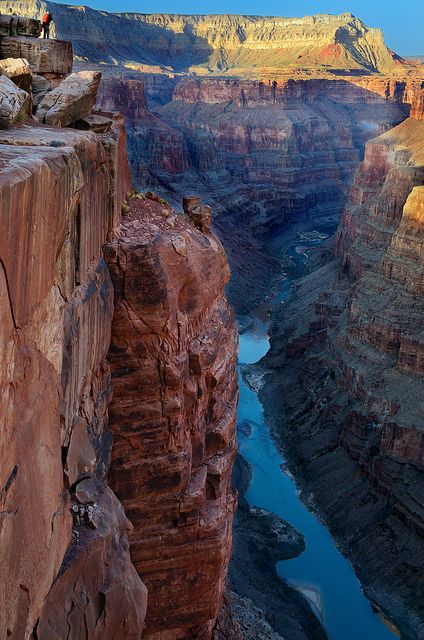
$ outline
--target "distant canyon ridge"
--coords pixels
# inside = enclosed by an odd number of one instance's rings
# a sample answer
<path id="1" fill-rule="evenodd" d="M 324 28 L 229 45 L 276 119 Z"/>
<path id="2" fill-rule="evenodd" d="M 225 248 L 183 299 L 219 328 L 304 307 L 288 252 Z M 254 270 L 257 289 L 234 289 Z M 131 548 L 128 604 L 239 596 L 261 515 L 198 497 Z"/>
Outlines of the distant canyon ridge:
<path id="1" fill-rule="evenodd" d="M 288 71 L 302 73 L 310 71 L 369 74 L 390 72 L 403 65 L 404 61 L 387 47 L 381 30 L 367 27 L 362 21 L 351 14 L 309 16 L 301 18 L 266 17 L 234 15 L 186 15 L 130 13 L 114 14 L 93 10 L 88 7 L 25 0 L 11 3 L 17 13 L 39 18 L 47 8 L 51 10 L 55 19 L 53 32 L 59 38 L 72 40 L 74 52 L 78 59 L 97 63 L 122 64 L 140 71 L 229 75 L 244 75 L 279 74 Z"/>

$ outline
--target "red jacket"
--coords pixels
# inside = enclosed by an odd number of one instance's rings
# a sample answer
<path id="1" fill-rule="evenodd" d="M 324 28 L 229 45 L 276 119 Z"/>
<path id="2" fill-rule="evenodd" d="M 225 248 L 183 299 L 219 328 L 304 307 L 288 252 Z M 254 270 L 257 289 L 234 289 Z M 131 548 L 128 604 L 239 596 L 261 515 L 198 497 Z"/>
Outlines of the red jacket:
<path id="1" fill-rule="evenodd" d="M 49 26 L 52 20 L 52 16 L 50 14 L 46 13 L 46 15 L 45 13 L 42 19 L 42 22 L 43 26 Z"/>

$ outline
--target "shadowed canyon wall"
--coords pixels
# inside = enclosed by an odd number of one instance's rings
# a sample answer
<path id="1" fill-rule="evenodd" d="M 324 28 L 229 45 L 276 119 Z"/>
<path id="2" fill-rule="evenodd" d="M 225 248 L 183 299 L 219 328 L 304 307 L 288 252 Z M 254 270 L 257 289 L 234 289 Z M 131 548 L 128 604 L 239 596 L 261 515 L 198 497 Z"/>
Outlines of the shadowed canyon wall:
<path id="1" fill-rule="evenodd" d="M 179 79 L 156 76 L 138 76 L 138 80 L 123 80 L 129 85 L 126 93 L 122 86 L 122 79 L 113 79 L 113 69 L 109 69 L 100 87 L 98 105 L 102 108 L 112 108 L 114 94 L 132 95 L 137 85 L 138 105 L 143 105 L 134 118 L 127 110 L 128 147 L 132 173 L 136 183 L 163 190 L 171 200 L 177 200 L 183 194 L 195 189 L 215 207 L 214 225 L 226 247 L 233 274 L 229 294 L 238 311 L 245 312 L 260 302 L 269 290 L 270 282 L 280 265 L 278 238 L 289 226 L 311 224 L 333 227 L 339 220 L 352 179 L 361 159 L 365 141 L 403 121 L 411 107 L 387 93 L 387 86 L 378 84 L 377 89 L 359 86 L 344 80 L 287 80 L 274 87 L 265 82 L 236 79 Z"/>
<path id="2" fill-rule="evenodd" d="M 423 308 L 422 302 L 423 284 L 422 244 L 424 201 L 424 123 L 421 110 L 415 108 L 413 117 L 367 144 L 365 158 L 356 176 L 336 237 L 336 259 L 301 280 L 283 318 L 281 314 L 274 318 L 270 352 L 263 364 L 268 371 L 268 384 L 262 393 L 267 413 L 276 434 L 285 434 L 287 451 L 309 490 L 362 577 L 368 594 L 387 612 L 406 638 L 422 637 L 424 626 L 424 594 L 422 590 L 424 518 L 421 486 L 423 479 L 423 363 L 422 342 Z M 413 96 L 412 104 L 422 104 L 422 94 Z"/>

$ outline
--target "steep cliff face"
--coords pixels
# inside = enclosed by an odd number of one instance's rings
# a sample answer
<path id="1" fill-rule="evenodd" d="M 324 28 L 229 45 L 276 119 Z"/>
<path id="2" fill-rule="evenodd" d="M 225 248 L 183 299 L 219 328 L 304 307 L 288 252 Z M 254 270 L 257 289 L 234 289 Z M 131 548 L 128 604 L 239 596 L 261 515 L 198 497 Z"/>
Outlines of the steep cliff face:
<path id="1" fill-rule="evenodd" d="M 422 318 L 423 270 L 422 247 L 424 200 L 424 121 L 418 118 L 410 118 L 393 130 L 368 143 L 364 161 L 358 173 L 337 234 L 336 251 L 338 258 L 301 281 L 284 315 L 279 314 L 274 321 L 271 354 L 265 359 L 271 386 L 262 393 L 276 435 L 284 433 L 292 462 L 298 467 L 305 483 L 364 580 L 368 592 L 390 615 L 406 638 L 421 637 L 424 627 L 424 600 L 422 591 L 424 511 L 420 487 L 423 479 L 422 422 L 423 361 Z"/>
<path id="2" fill-rule="evenodd" d="M 110 406 L 110 425 L 114 439 L 110 480 L 134 526 L 131 541 L 132 560 L 150 591 L 144 638 L 209 638 L 220 608 L 231 547 L 231 527 L 236 500 L 230 485 L 231 469 L 236 450 L 235 427 L 237 396 L 236 349 L 236 324 L 224 296 L 224 287 L 230 275 L 222 245 L 210 232 L 199 230 L 184 217 L 176 215 L 168 206 L 148 200 L 135 198 L 107 248 L 106 254 L 115 290 L 115 310 L 109 359 L 111 367 L 114 397 Z"/>
<path id="3" fill-rule="evenodd" d="M 118 502 L 104 482 L 108 465 L 110 438 L 107 431 L 107 407 L 111 393 L 111 379 L 106 357 L 110 336 L 114 290 L 100 249 L 122 204 L 122 190 L 129 185 L 129 173 L 113 162 L 115 154 L 125 155 L 125 138 L 122 119 L 116 118 L 111 132 L 105 135 L 24 126 L 1 135 L 1 245 L 0 252 L 2 300 L 0 397 L 1 401 L 1 571 L 0 588 L 4 604 L 0 617 L 1 633 L 17 639 L 29 637 L 35 627 L 39 637 L 102 637 L 127 626 L 129 637 L 140 638 L 145 608 L 145 590 L 129 558 L 127 534 L 131 526 Z M 92 497 L 82 494 L 81 477 L 92 477 L 97 491 Z M 127 598 L 116 592 L 115 578 Z M 97 578 L 87 568 L 96 563 Z M 86 573 L 74 569 L 85 565 Z"/>
<path id="4" fill-rule="evenodd" d="M 49 2 L 36 3 L 32 0 L 15 0 L 12 4 L 22 15 L 41 16 L 47 6 L 55 16 L 56 36 L 72 39 L 77 56 L 96 62 L 120 62 L 146 70 L 154 68 L 179 72 L 194 71 L 203 74 L 213 73 L 239 75 L 246 73 L 277 73 L 287 68 L 304 68 L 324 69 L 330 66 L 338 70 L 374 72 L 386 71 L 404 63 L 385 46 L 382 32 L 377 29 L 370 29 L 360 20 L 349 13 L 338 15 L 320 15 L 296 18 L 225 15 L 210 15 L 124 14 L 109 14 L 81 6 L 77 7 Z"/>

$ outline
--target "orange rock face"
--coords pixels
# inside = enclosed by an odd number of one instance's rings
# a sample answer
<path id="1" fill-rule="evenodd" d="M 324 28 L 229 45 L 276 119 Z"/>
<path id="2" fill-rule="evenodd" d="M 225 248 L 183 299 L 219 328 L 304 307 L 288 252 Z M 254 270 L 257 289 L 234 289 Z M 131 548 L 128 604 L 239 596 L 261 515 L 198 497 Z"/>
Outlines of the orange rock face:
<path id="1" fill-rule="evenodd" d="M 157 202 L 135 198 L 128 213 L 105 252 L 115 291 L 115 308 L 109 357 L 114 393 L 110 409 L 110 426 L 114 437 L 110 481 L 134 526 L 130 539 L 132 560 L 148 589 L 149 601 L 144 637 L 158 639 L 209 638 L 220 608 L 231 545 L 231 527 L 236 499 L 230 486 L 231 469 L 236 450 L 235 419 L 238 393 L 236 369 L 236 325 L 224 295 L 224 287 L 230 275 L 222 245 L 210 232 L 197 230 L 185 216 L 176 216 L 169 208 Z"/>
<path id="2" fill-rule="evenodd" d="M 98 520 L 95 528 L 84 520 L 73 523 L 69 507 L 80 475 L 104 478 L 109 461 L 110 436 L 107 431 L 107 407 L 111 392 L 110 370 L 105 358 L 109 344 L 113 304 L 112 284 L 102 256 L 102 246 L 122 204 L 122 191 L 129 174 L 117 164 L 110 170 L 116 153 L 126 145 L 121 122 L 117 118 L 110 133 L 101 136 L 64 129 L 22 127 L 2 133 L 0 143 L 0 288 L 1 292 L 0 353 L 0 594 L 3 604 L 0 614 L 0 636 L 20 640 L 28 638 L 38 623 L 41 629 L 62 629 L 61 624 L 80 596 L 73 592 L 77 576 L 79 581 L 78 593 L 92 603 L 86 611 L 99 616 L 97 635 L 76 634 L 73 638 L 103 637 L 128 619 L 128 637 L 140 637 L 145 606 L 144 588 L 130 562 L 127 539 L 128 524 L 116 499 L 105 487 L 95 508 Z M 104 585 L 110 575 L 120 576 L 122 592 L 129 596 L 118 600 Z M 37 638 L 66 637 L 61 631 L 53 635 L 39 631 Z M 98 581 L 87 569 L 97 565 Z M 54 595 L 62 591 L 66 593 L 66 603 Z M 52 582 L 61 571 L 52 592 Z"/>

